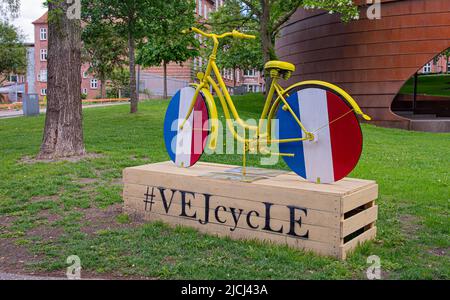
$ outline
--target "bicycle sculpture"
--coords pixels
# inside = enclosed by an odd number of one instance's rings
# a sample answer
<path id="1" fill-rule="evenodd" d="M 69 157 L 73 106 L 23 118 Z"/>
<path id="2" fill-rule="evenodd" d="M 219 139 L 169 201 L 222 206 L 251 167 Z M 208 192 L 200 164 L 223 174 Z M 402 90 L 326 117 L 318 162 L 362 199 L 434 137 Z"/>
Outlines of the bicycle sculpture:
<path id="1" fill-rule="evenodd" d="M 321 81 L 306 81 L 297 83 L 285 89 L 280 86 L 279 80 L 289 80 L 296 67 L 289 62 L 271 61 L 265 65 L 265 69 L 270 75 L 272 80 L 258 126 L 250 125 L 241 119 L 216 64 L 216 57 L 220 39 L 227 37 L 246 39 L 252 39 L 256 37 L 235 31 L 219 35 L 206 33 L 196 28 L 191 28 L 183 33 L 196 33 L 213 40 L 214 44 L 205 73 L 198 73 L 199 83 L 182 89 L 174 96 L 169 105 L 164 122 L 164 135 L 166 148 L 171 159 L 177 166 L 187 168 L 197 163 L 207 146 L 213 150 L 217 148 L 218 130 L 218 117 L 216 105 L 210 90 L 211 86 L 221 103 L 228 127 L 235 139 L 244 145 L 242 174 L 246 175 L 246 154 L 251 151 L 263 154 L 281 156 L 293 171 L 306 180 L 317 183 L 331 183 L 341 180 L 353 171 L 359 160 L 362 152 L 363 138 L 357 115 L 361 116 L 366 120 L 372 120 L 369 116 L 364 114 L 354 99 L 342 89 L 332 84 Z M 235 124 L 251 134 L 242 136 L 235 131 Z M 272 120 L 277 120 L 276 137 L 272 136 Z M 268 147 L 277 143 L 279 150 L 276 154 Z M 211 77 L 214 73 L 217 82 Z"/>

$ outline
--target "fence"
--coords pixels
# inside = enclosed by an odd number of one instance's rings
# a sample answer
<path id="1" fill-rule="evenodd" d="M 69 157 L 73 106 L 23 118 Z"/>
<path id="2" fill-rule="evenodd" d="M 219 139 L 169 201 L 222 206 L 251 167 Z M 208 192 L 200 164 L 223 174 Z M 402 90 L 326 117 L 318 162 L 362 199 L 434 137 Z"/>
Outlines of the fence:
<path id="1" fill-rule="evenodd" d="M 106 99 L 90 99 L 82 100 L 83 105 L 84 104 L 93 104 L 112 103 L 123 102 L 127 102 L 131 99 L 127 98 L 108 98 Z M 22 102 L 14 102 L 16 103 L 6 104 L 0 104 L 0 110 L 18 110 L 22 108 L 23 104 Z M 41 101 L 39 104 L 41 107 L 45 107 L 46 103 Z"/>
<path id="2" fill-rule="evenodd" d="M 162 97 L 164 90 L 164 78 L 165 77 L 153 74 L 141 73 L 140 78 L 140 93 L 145 95 L 151 98 L 154 97 Z M 177 91 L 189 85 L 189 81 L 178 79 L 168 77 L 167 82 L 168 96 L 171 97 L 175 95 Z"/>

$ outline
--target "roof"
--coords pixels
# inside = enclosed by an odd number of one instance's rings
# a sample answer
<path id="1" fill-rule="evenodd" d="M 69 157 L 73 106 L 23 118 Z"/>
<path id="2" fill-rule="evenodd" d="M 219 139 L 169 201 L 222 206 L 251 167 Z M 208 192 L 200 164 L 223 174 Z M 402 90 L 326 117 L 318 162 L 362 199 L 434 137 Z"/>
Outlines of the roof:
<path id="1" fill-rule="evenodd" d="M 33 22 L 31 23 L 34 24 L 46 24 L 48 21 L 48 12 L 47 12 L 39 18 Z"/>

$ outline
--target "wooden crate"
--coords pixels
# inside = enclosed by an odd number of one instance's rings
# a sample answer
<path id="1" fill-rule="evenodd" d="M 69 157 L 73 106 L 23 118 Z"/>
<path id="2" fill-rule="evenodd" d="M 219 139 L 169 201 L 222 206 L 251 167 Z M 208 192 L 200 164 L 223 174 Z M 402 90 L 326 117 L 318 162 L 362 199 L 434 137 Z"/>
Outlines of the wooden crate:
<path id="1" fill-rule="evenodd" d="M 378 194 L 378 185 L 373 181 L 354 179 L 346 179 L 331 185 L 315 184 L 304 181 L 293 173 L 273 173 L 269 171 L 257 175 L 258 179 L 251 182 L 245 182 L 225 178 L 235 166 L 222 165 L 209 163 L 200 163 L 189 169 L 178 168 L 171 162 L 160 163 L 124 169 L 124 210 L 129 214 L 141 217 L 149 221 L 159 220 L 170 224 L 192 227 L 206 233 L 238 239 L 257 239 L 282 244 L 328 256 L 344 259 L 360 243 L 375 238 L 377 229 L 375 225 L 378 214 L 378 208 L 375 204 Z M 258 169 L 249 173 L 259 172 Z"/>

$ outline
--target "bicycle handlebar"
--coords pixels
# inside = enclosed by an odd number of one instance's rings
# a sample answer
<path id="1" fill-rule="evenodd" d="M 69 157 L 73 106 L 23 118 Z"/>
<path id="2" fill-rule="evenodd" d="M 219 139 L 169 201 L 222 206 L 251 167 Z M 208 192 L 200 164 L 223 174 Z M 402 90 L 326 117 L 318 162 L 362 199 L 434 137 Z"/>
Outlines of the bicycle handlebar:
<path id="1" fill-rule="evenodd" d="M 209 34 L 197 28 L 193 27 L 186 30 L 183 30 L 182 33 L 185 34 L 189 33 L 194 32 L 208 38 L 215 38 L 220 39 L 231 36 L 234 38 L 249 39 L 256 39 L 256 36 L 252 35 L 248 35 L 237 31 L 238 30 L 234 30 L 231 32 L 224 33 L 220 35 L 214 34 Z"/>

